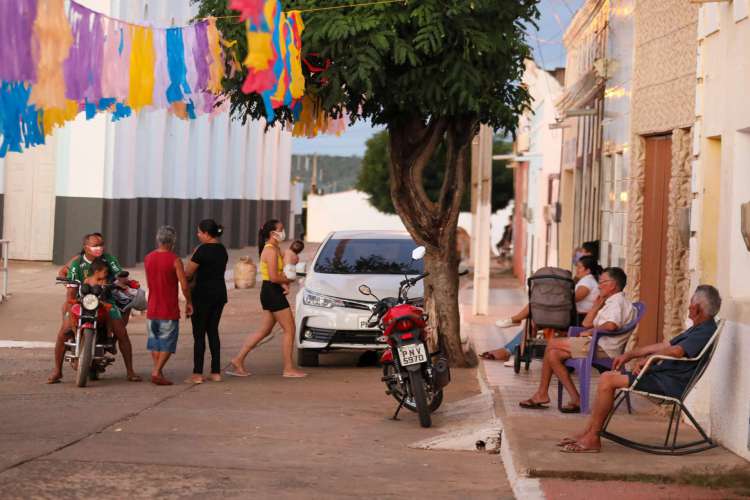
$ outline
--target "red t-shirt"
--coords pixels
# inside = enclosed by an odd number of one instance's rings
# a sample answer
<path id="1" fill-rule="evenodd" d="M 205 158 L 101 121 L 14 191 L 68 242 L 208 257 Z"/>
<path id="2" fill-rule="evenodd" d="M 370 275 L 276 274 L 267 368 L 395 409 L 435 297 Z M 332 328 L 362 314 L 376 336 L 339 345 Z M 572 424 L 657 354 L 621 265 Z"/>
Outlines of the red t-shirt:
<path id="1" fill-rule="evenodd" d="M 154 320 L 179 320 L 180 314 L 178 299 L 178 279 L 174 264 L 179 257 L 173 252 L 153 251 L 147 254 L 144 261 L 148 286 L 148 301 L 147 318 Z"/>

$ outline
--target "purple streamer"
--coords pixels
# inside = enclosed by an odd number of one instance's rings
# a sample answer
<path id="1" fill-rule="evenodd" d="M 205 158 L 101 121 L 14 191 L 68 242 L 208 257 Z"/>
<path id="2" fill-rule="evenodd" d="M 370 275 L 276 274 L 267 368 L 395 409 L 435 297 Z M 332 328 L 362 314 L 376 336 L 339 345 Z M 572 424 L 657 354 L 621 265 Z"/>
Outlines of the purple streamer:
<path id="1" fill-rule="evenodd" d="M 75 3 L 72 1 L 69 15 L 73 34 L 73 41 L 68 58 L 64 63 L 64 72 L 66 84 L 66 98 L 78 101 L 86 100 L 97 102 L 102 98 L 101 85 L 103 51 L 104 45 L 104 36 L 101 15 Z"/>
<path id="2" fill-rule="evenodd" d="M 36 70 L 35 59 L 32 53 L 32 40 L 33 24 L 36 18 L 37 0 L 0 0 L 0 80 L 34 82 L 36 78 Z"/>
<path id="3" fill-rule="evenodd" d="M 202 21 L 195 24 L 195 30 L 196 42 L 193 48 L 193 54 L 198 77 L 197 80 L 197 90 L 201 91 L 207 88 L 210 75 L 209 62 L 210 56 L 209 45 L 207 35 L 208 22 Z"/>

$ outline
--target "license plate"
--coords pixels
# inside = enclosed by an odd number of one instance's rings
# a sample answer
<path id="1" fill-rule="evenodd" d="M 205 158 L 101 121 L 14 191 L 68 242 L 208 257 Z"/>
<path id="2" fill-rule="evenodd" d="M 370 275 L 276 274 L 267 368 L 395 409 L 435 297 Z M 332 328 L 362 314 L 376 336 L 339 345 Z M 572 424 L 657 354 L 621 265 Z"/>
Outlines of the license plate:
<path id="1" fill-rule="evenodd" d="M 402 366 L 407 366 L 422 363 L 427 361 L 427 356 L 426 349 L 424 344 L 411 344 L 409 345 L 398 347 L 398 352 L 400 360 Z"/>
<path id="2" fill-rule="evenodd" d="M 358 318 L 359 329 L 365 330 L 366 329 L 370 329 L 368 326 L 369 318 L 371 317 L 367 316 L 369 317 L 362 317 Z"/>

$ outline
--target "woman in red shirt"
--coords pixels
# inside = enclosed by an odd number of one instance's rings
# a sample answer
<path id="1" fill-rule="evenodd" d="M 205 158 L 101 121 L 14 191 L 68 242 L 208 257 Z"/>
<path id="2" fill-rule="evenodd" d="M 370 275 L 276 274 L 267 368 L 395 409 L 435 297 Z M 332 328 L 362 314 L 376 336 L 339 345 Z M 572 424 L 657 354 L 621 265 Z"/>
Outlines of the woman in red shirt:
<path id="1" fill-rule="evenodd" d="M 148 335 L 147 348 L 151 353 L 154 364 L 150 380 L 156 385 L 172 385 L 172 382 L 164 377 L 162 370 L 170 356 L 175 352 L 179 331 L 180 312 L 178 298 L 178 283 L 186 301 L 185 314 L 186 318 L 192 314 L 191 296 L 182 261 L 173 251 L 176 239 L 176 230 L 170 226 L 162 226 L 157 232 L 156 237 L 158 248 L 145 256 L 145 266 L 148 288 L 147 331 Z"/>

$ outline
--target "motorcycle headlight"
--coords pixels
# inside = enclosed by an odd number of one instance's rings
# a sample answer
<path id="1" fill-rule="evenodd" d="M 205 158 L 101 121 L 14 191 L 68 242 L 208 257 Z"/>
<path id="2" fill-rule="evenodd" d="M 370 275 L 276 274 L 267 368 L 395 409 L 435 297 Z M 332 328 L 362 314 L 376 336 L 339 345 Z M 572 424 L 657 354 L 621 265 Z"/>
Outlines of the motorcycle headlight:
<path id="1" fill-rule="evenodd" d="M 99 304 L 99 300 L 98 297 L 92 294 L 88 294 L 83 297 L 82 302 L 83 307 L 87 310 L 96 310 Z"/>
<path id="2" fill-rule="evenodd" d="M 345 306 L 342 300 L 331 297 L 325 295 L 313 293 L 314 292 L 305 291 L 303 295 L 303 303 L 306 305 L 325 308 L 341 307 Z"/>

